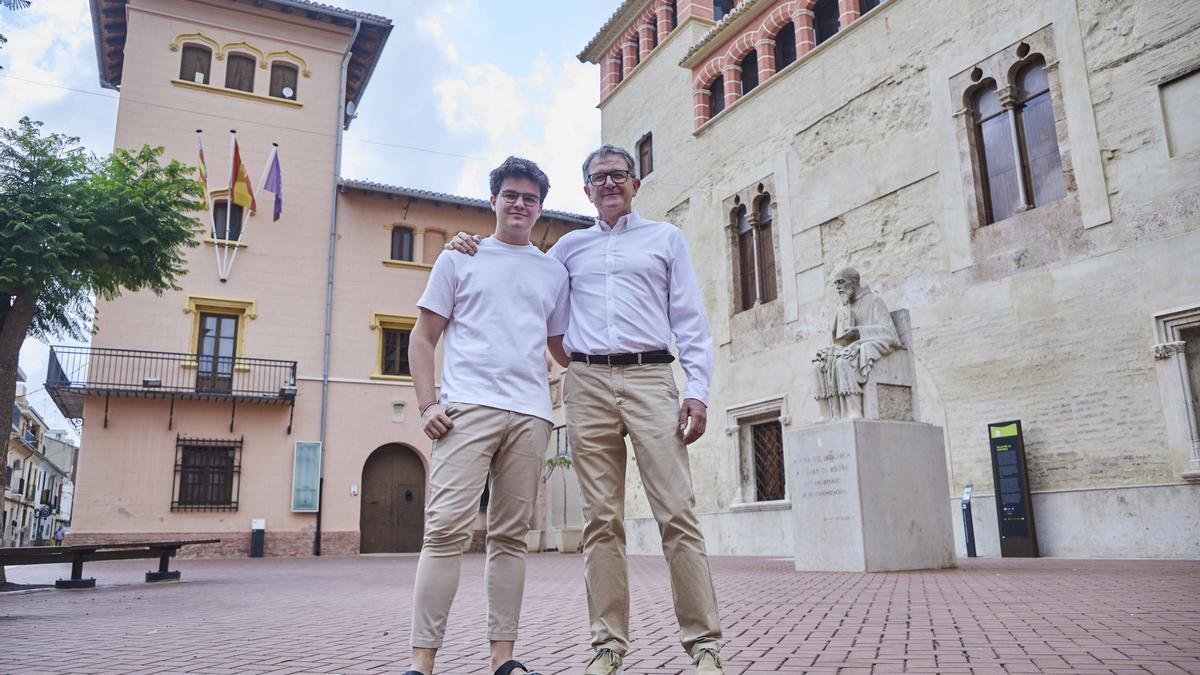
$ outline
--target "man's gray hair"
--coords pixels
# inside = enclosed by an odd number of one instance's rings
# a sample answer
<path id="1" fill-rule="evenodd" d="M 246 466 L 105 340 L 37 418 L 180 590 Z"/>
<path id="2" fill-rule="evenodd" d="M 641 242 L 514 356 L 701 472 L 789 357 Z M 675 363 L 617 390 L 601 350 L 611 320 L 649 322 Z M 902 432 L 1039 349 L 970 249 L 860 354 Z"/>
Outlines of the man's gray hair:
<path id="1" fill-rule="evenodd" d="M 632 155 L 628 151 L 623 148 L 609 144 L 604 144 L 589 154 L 581 167 L 585 184 L 589 181 L 589 167 L 591 162 L 598 157 L 609 155 L 614 155 L 619 156 L 624 159 L 627 164 L 631 176 L 635 170 L 635 161 Z"/>

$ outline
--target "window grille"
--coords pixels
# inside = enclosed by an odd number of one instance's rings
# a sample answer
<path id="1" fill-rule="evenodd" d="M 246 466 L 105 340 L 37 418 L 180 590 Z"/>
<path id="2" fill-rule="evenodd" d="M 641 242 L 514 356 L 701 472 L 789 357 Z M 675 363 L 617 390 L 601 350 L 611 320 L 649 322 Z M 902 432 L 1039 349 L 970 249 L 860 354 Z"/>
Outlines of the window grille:
<path id="1" fill-rule="evenodd" d="M 201 439 L 178 436 L 176 446 L 175 476 L 171 511 L 238 511 L 241 457 L 244 439 Z"/>
<path id="2" fill-rule="evenodd" d="M 785 499 L 785 476 L 782 435 L 782 426 L 779 420 L 756 424 L 751 426 L 751 439 L 754 456 L 754 472 L 756 501 L 771 501 Z"/>

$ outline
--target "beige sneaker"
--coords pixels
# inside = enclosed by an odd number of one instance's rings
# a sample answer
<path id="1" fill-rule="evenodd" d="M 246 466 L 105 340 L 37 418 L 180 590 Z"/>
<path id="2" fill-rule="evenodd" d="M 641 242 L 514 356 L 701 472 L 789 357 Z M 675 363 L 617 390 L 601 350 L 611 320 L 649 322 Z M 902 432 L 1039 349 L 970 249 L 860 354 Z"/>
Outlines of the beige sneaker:
<path id="1" fill-rule="evenodd" d="M 694 661 L 696 675 L 724 675 L 725 671 L 718 651 L 712 648 L 703 648 L 699 652 Z"/>
<path id="2" fill-rule="evenodd" d="M 584 675 L 622 675 L 622 656 L 611 649 L 605 648 L 600 648 L 594 655 L 585 667 Z"/>

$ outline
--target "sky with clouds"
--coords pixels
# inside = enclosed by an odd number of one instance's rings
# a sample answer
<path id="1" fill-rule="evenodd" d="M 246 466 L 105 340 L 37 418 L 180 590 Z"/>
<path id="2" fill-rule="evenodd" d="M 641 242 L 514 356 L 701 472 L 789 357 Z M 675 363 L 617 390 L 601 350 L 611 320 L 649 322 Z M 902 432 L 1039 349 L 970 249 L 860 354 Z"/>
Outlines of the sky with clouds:
<path id="1" fill-rule="evenodd" d="M 342 176 L 475 197 L 486 196 L 488 171 L 512 153 L 538 161 L 553 183 L 546 207 L 587 214 L 593 211 L 580 189 L 579 162 L 600 140 L 598 66 L 580 63 L 575 57 L 621 2 L 616 0 L 334 0 L 332 5 L 389 17 L 395 26 L 344 142 Z M 99 87 L 89 7 L 85 0 L 35 0 L 28 9 L 15 12 L 0 10 L 0 30 L 9 40 L 0 53 L 0 126 L 11 127 L 24 115 L 45 122 L 45 130 L 78 136 L 87 149 L 100 154 L 111 151 L 119 93 Z M 27 339 L 21 354 L 21 366 L 28 376 L 31 390 L 39 390 L 44 379 L 48 347 Z M 48 397 L 40 390 L 29 398 L 52 426 L 68 427 Z"/>

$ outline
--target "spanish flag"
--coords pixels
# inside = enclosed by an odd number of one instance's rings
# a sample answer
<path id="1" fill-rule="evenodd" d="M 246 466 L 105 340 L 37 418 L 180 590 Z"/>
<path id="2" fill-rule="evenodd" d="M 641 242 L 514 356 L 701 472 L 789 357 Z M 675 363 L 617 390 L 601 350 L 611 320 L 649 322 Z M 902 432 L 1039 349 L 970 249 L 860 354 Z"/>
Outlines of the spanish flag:
<path id="1" fill-rule="evenodd" d="M 230 194 L 233 203 L 248 209 L 252 215 L 256 211 L 256 203 L 251 183 L 244 164 L 241 158 L 239 148 L 235 139 L 232 158 Z"/>

